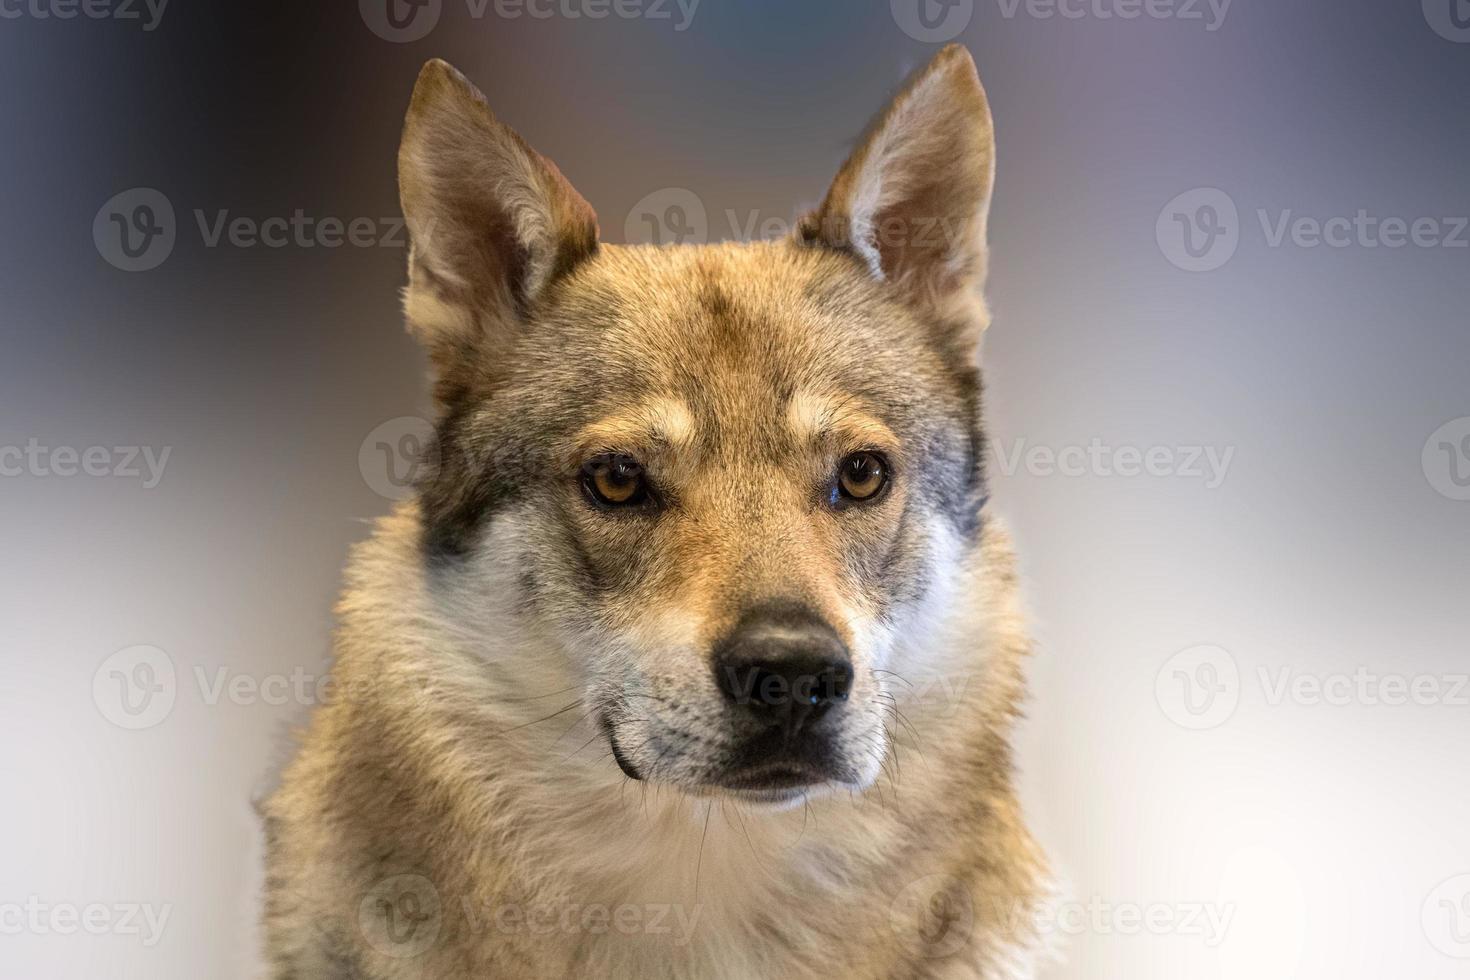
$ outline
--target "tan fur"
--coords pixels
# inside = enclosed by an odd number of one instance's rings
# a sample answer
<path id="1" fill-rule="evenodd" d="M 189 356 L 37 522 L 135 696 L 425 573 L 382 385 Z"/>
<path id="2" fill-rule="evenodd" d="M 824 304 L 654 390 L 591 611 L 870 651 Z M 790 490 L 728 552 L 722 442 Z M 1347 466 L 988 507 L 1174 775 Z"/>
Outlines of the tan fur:
<path id="1" fill-rule="evenodd" d="M 985 322 L 978 298 L 992 158 L 989 112 L 967 53 L 953 47 L 915 78 L 881 119 L 796 241 L 670 249 L 589 244 L 590 212 L 555 170 L 491 117 L 481 98 L 447 66 L 429 65 L 413 98 L 402 161 L 405 211 L 436 228 L 416 244 L 406 305 L 413 327 L 434 352 L 445 409 L 434 475 L 352 555 L 339 614 L 334 700 L 318 710 L 266 811 L 270 856 L 266 919 L 276 980 L 603 976 L 718 978 L 1030 978 L 1036 909 L 1047 893 L 1044 866 L 1016 806 L 1008 737 L 1023 699 L 1022 663 L 1028 651 L 1009 540 L 994 519 L 979 519 L 978 387 L 971 346 Z M 795 598 L 822 614 L 850 649 L 856 674 L 833 776 L 783 807 L 713 783 L 727 738 L 708 651 L 752 601 Z M 670 498 L 659 514 L 607 515 L 583 500 L 578 467 L 603 450 L 635 455 Z M 892 489 L 872 506 L 838 512 L 818 492 L 845 454 L 874 449 L 893 459 Z M 890 218 L 912 223 L 943 219 L 962 232 L 939 243 L 885 240 L 880 225 Z M 473 180 L 447 172 L 444 157 L 485 162 Z M 550 910 L 549 931 L 517 924 L 517 912 Z M 609 739 L 645 777 L 634 783 L 613 762 Z M 645 910 L 637 930 L 598 917 Z M 665 933 L 646 920 L 666 905 Z"/>

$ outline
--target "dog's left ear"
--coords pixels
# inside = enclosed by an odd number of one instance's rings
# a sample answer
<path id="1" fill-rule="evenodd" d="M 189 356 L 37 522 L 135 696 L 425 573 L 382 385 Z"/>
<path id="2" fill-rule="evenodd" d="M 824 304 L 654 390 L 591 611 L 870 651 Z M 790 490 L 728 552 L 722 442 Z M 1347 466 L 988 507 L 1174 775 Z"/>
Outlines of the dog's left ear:
<path id="1" fill-rule="evenodd" d="M 908 80 L 900 93 L 874 123 L 840 171 L 819 209 L 799 223 L 798 238 L 802 243 L 847 251 L 862 260 L 873 277 L 890 282 L 910 301 L 947 328 L 975 341 L 988 319 L 980 293 L 987 267 L 986 226 L 994 175 L 993 125 L 988 102 L 969 51 L 952 44 Z"/>

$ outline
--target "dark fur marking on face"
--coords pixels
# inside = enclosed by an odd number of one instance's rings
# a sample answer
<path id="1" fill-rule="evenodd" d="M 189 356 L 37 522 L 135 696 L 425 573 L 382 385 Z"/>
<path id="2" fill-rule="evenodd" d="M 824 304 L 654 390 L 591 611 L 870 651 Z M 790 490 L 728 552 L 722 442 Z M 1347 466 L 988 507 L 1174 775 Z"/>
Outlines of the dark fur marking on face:
<path id="1" fill-rule="evenodd" d="M 480 463 L 469 432 L 472 403 L 468 397 L 461 397 L 440 422 L 427 457 L 428 469 L 419 487 L 422 512 L 424 552 L 432 565 L 463 557 L 488 516 L 515 496 L 519 487 L 506 477 L 510 469 Z"/>
<path id="2" fill-rule="evenodd" d="M 569 525 L 564 531 L 575 564 L 575 573 L 590 594 L 601 595 L 609 594 L 612 590 L 607 577 L 597 565 L 581 538 Z"/>
<path id="3" fill-rule="evenodd" d="M 914 505 L 911 500 L 900 516 L 892 547 L 884 555 L 876 572 L 876 577 L 882 586 L 874 596 L 878 603 L 876 614 L 881 619 L 886 619 L 893 608 L 920 598 L 927 592 L 930 582 L 922 561 L 923 553 L 910 531 L 914 520 Z"/>
<path id="4" fill-rule="evenodd" d="M 942 488 L 943 506 L 958 530 L 972 543 L 977 540 L 980 526 L 980 513 L 988 499 L 988 484 L 985 467 L 987 443 L 983 425 L 983 381 L 979 368 L 967 368 L 956 373 L 955 378 L 965 409 L 966 423 L 965 440 L 965 456 L 962 462 L 963 474 L 955 485 Z"/>

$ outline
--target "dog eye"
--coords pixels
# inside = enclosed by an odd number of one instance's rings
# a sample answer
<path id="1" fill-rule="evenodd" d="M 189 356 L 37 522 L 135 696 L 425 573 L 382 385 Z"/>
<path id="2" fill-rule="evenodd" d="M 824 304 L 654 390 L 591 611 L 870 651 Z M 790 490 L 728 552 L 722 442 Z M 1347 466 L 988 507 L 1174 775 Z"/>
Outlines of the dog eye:
<path id="1" fill-rule="evenodd" d="M 858 452 L 847 456 L 841 463 L 833 495 L 833 504 L 839 506 L 845 503 L 871 501 L 879 495 L 888 483 L 889 471 L 886 461 L 877 454 L 869 452 Z"/>
<path id="2" fill-rule="evenodd" d="M 632 458 L 621 455 L 608 455 L 591 460 L 584 468 L 583 486 L 594 502 L 607 507 L 626 507 L 644 503 L 648 498 L 647 480 L 642 467 Z"/>

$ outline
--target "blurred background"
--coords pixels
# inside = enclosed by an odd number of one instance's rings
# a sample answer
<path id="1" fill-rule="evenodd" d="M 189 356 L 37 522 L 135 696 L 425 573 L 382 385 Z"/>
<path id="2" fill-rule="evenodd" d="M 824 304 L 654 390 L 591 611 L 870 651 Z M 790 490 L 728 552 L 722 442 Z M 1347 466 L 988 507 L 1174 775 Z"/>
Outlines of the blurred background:
<path id="1" fill-rule="evenodd" d="M 998 119 L 999 177 L 992 223 L 994 324 L 984 344 L 996 509 L 1016 531 L 1040 644 L 1019 752 L 1028 816 L 1069 884 L 1074 903 L 1051 925 L 1069 957 L 1044 976 L 1141 980 L 1450 980 L 1470 973 L 1470 220 L 1470 3 L 1234 0 L 390 0 L 312 4 L 0 0 L 0 541 L 0 599 L 10 612 L 0 647 L 0 972 L 17 978 L 244 978 L 258 975 L 259 843 L 250 801 L 269 781 L 327 663 L 332 604 L 346 550 L 406 487 L 429 413 L 423 356 L 400 326 L 405 238 L 397 223 L 394 152 L 412 80 L 425 58 L 446 57 L 481 85 L 498 114 L 559 165 L 598 211 L 607 241 L 709 241 L 777 235 L 819 198 L 857 133 L 905 75 L 952 39 L 974 52 Z"/>

